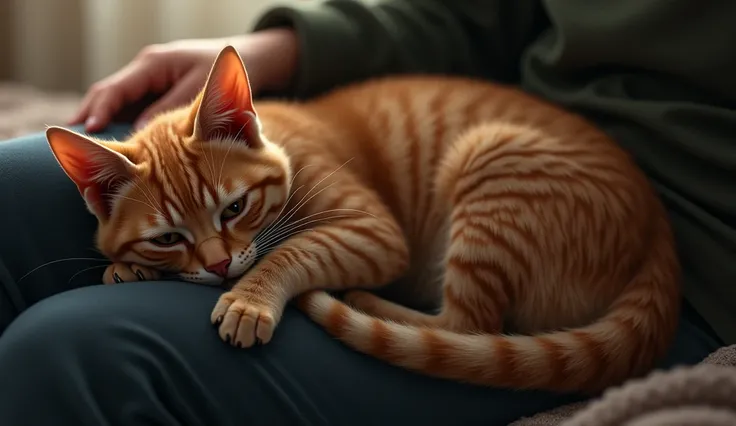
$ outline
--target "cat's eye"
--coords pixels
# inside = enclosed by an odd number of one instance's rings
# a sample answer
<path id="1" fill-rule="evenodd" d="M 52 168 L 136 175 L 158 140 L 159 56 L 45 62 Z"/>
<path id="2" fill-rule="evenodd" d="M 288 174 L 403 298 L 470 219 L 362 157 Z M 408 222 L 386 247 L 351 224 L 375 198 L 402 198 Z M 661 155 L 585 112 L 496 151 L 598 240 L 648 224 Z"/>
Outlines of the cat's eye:
<path id="1" fill-rule="evenodd" d="M 162 246 L 171 246 L 176 244 L 182 241 L 183 237 L 181 234 L 173 232 L 169 233 L 165 233 L 157 237 L 151 239 L 150 241 L 155 244 Z"/>
<path id="2" fill-rule="evenodd" d="M 225 208 L 221 214 L 221 220 L 226 221 L 231 219 L 239 215 L 244 209 L 246 200 L 244 196 L 238 200 L 232 203 Z"/>

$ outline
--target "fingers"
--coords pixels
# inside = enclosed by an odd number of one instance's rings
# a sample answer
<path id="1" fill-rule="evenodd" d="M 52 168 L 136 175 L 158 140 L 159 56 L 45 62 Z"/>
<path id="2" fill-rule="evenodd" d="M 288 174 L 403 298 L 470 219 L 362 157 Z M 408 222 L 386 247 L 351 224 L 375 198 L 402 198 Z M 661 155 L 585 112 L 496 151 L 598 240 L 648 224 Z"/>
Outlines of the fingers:
<path id="1" fill-rule="evenodd" d="M 141 129 L 153 117 L 158 114 L 181 106 L 191 102 L 204 85 L 207 77 L 207 71 L 202 68 L 194 68 L 180 80 L 164 95 L 157 101 L 144 110 L 136 120 L 134 124 L 134 129 Z"/>
<path id="2" fill-rule="evenodd" d="M 71 124 L 80 124 L 84 123 L 86 131 L 93 132 L 101 130 L 111 122 L 113 116 L 127 104 L 137 100 L 150 91 L 158 89 L 163 90 L 168 83 L 169 73 L 164 69 L 165 65 L 148 55 L 138 57 L 114 74 L 92 85 L 83 99 L 77 112 L 68 123 Z"/>

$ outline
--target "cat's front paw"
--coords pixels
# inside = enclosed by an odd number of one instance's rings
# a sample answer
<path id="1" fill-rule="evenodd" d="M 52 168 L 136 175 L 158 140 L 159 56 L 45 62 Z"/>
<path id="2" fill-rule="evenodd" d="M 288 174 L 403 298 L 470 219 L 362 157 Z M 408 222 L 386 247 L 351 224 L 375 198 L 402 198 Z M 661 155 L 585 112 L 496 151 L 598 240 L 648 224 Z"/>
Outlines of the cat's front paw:
<path id="1" fill-rule="evenodd" d="M 230 291 L 220 297 L 211 315 L 211 322 L 219 328 L 219 335 L 225 342 L 234 346 L 247 348 L 259 343 L 265 344 L 271 340 L 279 315 L 274 308 L 261 303 L 256 303 L 243 293 Z"/>
<path id="2" fill-rule="evenodd" d="M 103 284 L 114 284 L 126 282 L 147 281 L 159 279 L 161 275 L 160 272 L 149 267 L 128 263 L 114 263 L 107 267 L 103 275 Z"/>

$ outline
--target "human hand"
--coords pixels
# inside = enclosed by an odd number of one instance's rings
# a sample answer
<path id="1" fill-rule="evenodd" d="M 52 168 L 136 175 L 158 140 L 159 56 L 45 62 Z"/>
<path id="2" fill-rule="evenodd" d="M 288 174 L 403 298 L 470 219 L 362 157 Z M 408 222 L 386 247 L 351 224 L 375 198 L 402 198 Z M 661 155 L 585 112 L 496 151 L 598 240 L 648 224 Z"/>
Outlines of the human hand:
<path id="1" fill-rule="evenodd" d="M 204 84 L 213 62 L 222 48 L 229 44 L 238 51 L 247 67 L 253 94 L 263 90 L 281 90 L 289 84 L 295 71 L 297 59 L 297 43 L 295 34 L 290 29 L 273 29 L 240 36 L 227 38 L 190 40 L 183 40 L 147 46 L 128 64 L 120 70 L 92 85 L 83 99 L 77 112 L 68 124 L 84 124 L 86 132 L 100 131 L 111 122 L 114 116 L 124 108 L 151 93 L 162 94 L 159 99 L 145 108 L 135 120 L 134 126 L 139 129 L 154 115 L 186 104 L 192 101 Z"/>

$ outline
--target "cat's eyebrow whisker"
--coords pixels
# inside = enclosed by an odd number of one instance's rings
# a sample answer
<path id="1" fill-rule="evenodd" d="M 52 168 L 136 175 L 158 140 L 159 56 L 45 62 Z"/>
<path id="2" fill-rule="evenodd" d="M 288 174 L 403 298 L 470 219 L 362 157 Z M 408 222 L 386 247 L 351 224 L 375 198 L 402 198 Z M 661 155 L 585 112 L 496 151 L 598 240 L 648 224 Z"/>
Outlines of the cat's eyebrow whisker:
<path id="1" fill-rule="evenodd" d="M 158 213 L 162 215 L 163 207 L 158 199 L 154 195 L 150 187 L 149 186 L 144 184 L 143 188 L 149 195 L 151 199 L 157 207 L 158 207 L 159 211 Z"/>
<path id="2" fill-rule="evenodd" d="M 235 144 L 237 139 L 245 128 L 250 122 L 250 118 L 238 131 L 235 136 L 236 137 L 231 138 L 230 143 L 226 152 L 221 161 L 219 173 L 218 177 L 216 181 L 216 188 L 219 188 L 220 184 L 222 180 L 222 174 L 224 167 L 226 161 L 232 148 Z"/>
<path id="3" fill-rule="evenodd" d="M 161 212 L 154 206 L 142 200 L 135 198 L 129 197 L 122 195 L 118 194 L 117 197 L 140 203 L 144 205 L 161 214 Z"/>
<path id="4" fill-rule="evenodd" d="M 110 262 L 110 260 L 106 259 L 86 257 L 76 257 L 74 258 L 69 258 L 59 259 L 47 262 L 34 268 L 22 276 L 17 281 L 18 284 L 23 280 L 33 273 L 44 267 L 52 265 L 58 263 L 69 261 L 91 261 Z"/>
<path id="5" fill-rule="evenodd" d="M 160 215 L 164 216 L 161 210 L 161 206 L 150 191 L 151 190 L 144 185 L 141 185 L 137 180 L 133 180 L 134 185 L 139 188 L 150 204 L 151 207 L 158 207 L 153 209 Z"/>
<path id="6" fill-rule="evenodd" d="M 74 278 L 83 273 L 88 271 L 100 268 L 105 268 L 109 266 L 110 265 L 98 265 L 86 268 L 85 268 L 79 271 L 72 275 L 68 281 L 68 285 L 69 283 L 70 285 Z"/>
<path id="7" fill-rule="evenodd" d="M 207 149 L 202 151 L 202 157 L 204 160 L 210 175 L 210 180 L 214 180 L 215 171 L 214 164 L 214 155 L 211 143 L 207 144 Z M 212 158 L 212 162 L 207 154 L 208 150 Z"/>

